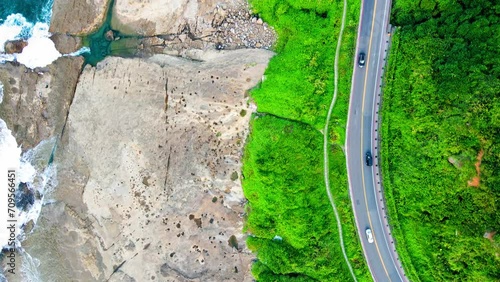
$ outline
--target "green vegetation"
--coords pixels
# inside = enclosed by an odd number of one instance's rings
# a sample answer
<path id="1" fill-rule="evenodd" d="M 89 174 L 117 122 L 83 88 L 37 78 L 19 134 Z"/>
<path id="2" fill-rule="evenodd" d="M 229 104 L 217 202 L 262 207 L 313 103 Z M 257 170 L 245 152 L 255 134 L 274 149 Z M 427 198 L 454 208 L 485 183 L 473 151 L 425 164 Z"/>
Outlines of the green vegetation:
<path id="1" fill-rule="evenodd" d="M 256 101 L 260 111 L 304 122 L 319 129 L 323 127 L 333 90 L 333 68 L 335 47 L 340 25 L 342 10 L 342 1 L 308 1 L 262 0 L 260 1 L 251 1 L 254 12 L 258 13 L 271 25 L 276 29 L 279 39 L 275 50 L 278 54 L 269 64 L 266 74 L 266 78 L 261 87 L 252 92 L 252 96 Z M 357 29 L 357 24 L 359 12 L 359 4 L 352 0 L 349 4 L 345 44 L 352 48 Z M 348 67 L 343 69 L 339 76 L 350 74 L 352 59 L 350 52 L 343 52 L 342 63 L 347 63 Z M 350 76 L 345 78 L 349 85 L 343 90 L 349 90 L 350 84 Z"/>
<path id="2" fill-rule="evenodd" d="M 243 184 L 245 188 L 245 194 L 249 201 L 246 228 L 254 237 L 250 237 L 247 242 L 250 248 L 257 251 L 259 260 L 255 265 L 254 274 L 257 279 L 263 281 L 273 281 L 276 274 L 286 274 L 277 281 L 289 276 L 299 279 L 326 281 L 349 281 L 351 277 L 341 254 L 335 219 L 326 194 L 323 180 L 322 155 L 322 134 L 308 125 L 278 118 L 268 115 L 264 115 L 252 120 L 252 136 L 246 148 Z M 360 251 L 353 223 L 349 213 L 350 204 L 347 195 L 344 161 L 338 158 L 333 166 L 332 179 L 342 182 L 341 193 L 337 192 L 337 197 L 341 198 L 338 194 L 344 194 L 342 200 L 344 223 L 347 231 L 345 235 L 349 245 L 350 256 L 359 276 L 367 275 L 362 255 Z"/>
<path id="3" fill-rule="evenodd" d="M 238 179 L 238 172 L 235 171 L 231 174 L 230 178 L 233 182 L 234 181 Z"/>
<path id="4" fill-rule="evenodd" d="M 393 39 L 383 100 L 382 145 L 382 158 L 384 181 L 393 231 L 401 258 L 407 274 L 412 281 L 500 281 L 500 247 L 498 235 L 488 239 L 482 236 L 487 232 L 500 232 L 500 211 L 496 204 L 500 198 L 500 141 L 500 58 L 497 53 L 500 42 L 500 4 L 496 1 L 477 0 L 451 1 L 426 1 L 400 0 L 394 2 L 393 15 L 393 24 L 400 27 Z M 477 174 L 475 166 L 479 152 L 484 152 L 480 166 L 480 181 L 477 187 L 468 184 Z"/>
<path id="5" fill-rule="evenodd" d="M 228 240 L 228 245 L 233 248 L 238 249 L 238 242 L 236 237 L 234 236 L 236 235 L 231 235 L 229 239 Z"/>
<path id="6" fill-rule="evenodd" d="M 348 281 L 352 279 L 341 252 L 335 218 L 326 194 L 323 176 L 323 144 L 320 130 L 324 125 L 328 108 L 333 94 L 333 69 L 335 48 L 341 21 L 342 1 L 254 0 L 251 4 L 255 12 L 276 29 L 280 38 L 274 50 L 278 53 L 271 61 L 265 74 L 266 79 L 259 87 L 251 92 L 260 113 L 253 117 L 251 125 L 252 131 L 245 150 L 242 180 L 245 194 L 248 199 L 248 217 L 244 228 L 252 235 L 247 241 L 248 246 L 257 253 L 258 260 L 251 270 L 258 281 Z M 353 218 L 348 191 L 345 157 L 342 151 L 351 81 L 353 56 L 360 7 L 358 1 L 350 1 L 339 63 L 340 71 L 339 94 L 330 125 L 330 174 L 332 190 L 342 221 L 347 253 L 359 281 L 370 281 L 370 275 L 365 264 Z"/>

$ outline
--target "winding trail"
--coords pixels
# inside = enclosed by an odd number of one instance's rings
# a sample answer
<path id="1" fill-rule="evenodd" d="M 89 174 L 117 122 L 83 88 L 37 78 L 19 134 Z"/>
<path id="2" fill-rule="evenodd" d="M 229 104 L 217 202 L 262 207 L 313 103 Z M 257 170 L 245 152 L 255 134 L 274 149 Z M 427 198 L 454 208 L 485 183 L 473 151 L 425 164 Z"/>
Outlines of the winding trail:
<path id="1" fill-rule="evenodd" d="M 345 260 L 354 281 L 357 281 L 357 279 L 347 256 L 344 243 L 341 221 L 330 189 L 329 172 L 328 138 L 328 131 L 329 123 L 331 118 L 331 114 L 336 102 L 338 91 L 338 63 L 342 37 L 344 29 L 347 10 L 347 0 L 343 0 L 343 11 L 341 25 L 337 43 L 334 64 L 334 93 L 328 112 L 324 127 L 323 132 L 324 172 L 324 177 L 326 189 L 327 194 L 336 218 L 339 235 L 341 249 Z"/>

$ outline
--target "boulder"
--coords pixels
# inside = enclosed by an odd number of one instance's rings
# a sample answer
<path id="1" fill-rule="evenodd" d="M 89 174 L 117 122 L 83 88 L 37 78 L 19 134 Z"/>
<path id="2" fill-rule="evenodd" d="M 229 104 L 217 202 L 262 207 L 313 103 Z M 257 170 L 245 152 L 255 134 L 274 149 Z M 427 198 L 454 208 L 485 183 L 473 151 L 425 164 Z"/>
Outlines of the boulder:
<path id="1" fill-rule="evenodd" d="M 104 35 L 105 39 L 108 41 L 113 41 L 115 39 L 113 30 L 108 30 Z"/>
<path id="2" fill-rule="evenodd" d="M 82 47 L 82 39 L 79 37 L 66 34 L 56 33 L 57 34 L 53 34 L 50 38 L 54 43 L 57 50 L 62 54 L 68 54 L 76 51 Z"/>
<path id="3" fill-rule="evenodd" d="M 23 48 L 27 46 L 28 44 L 28 42 L 23 40 L 14 40 L 10 41 L 7 41 L 4 46 L 5 53 L 9 54 L 20 53 L 22 52 Z"/>

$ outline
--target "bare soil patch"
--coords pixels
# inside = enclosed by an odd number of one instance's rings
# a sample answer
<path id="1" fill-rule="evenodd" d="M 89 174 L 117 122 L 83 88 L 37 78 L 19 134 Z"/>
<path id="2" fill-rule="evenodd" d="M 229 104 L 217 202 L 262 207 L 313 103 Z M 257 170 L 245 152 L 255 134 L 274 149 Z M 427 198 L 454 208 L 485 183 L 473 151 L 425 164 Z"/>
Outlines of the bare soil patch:
<path id="1" fill-rule="evenodd" d="M 491 241 L 492 242 L 494 242 L 494 239 L 493 238 L 497 232 L 495 231 L 490 231 L 492 232 L 487 232 L 482 236 L 485 238 Z"/>
<path id="2" fill-rule="evenodd" d="M 468 186 L 477 187 L 479 187 L 480 183 L 480 166 L 482 158 L 484 154 L 484 151 L 481 149 L 477 157 L 477 161 L 475 164 L 477 175 L 470 180 L 468 182 Z"/>

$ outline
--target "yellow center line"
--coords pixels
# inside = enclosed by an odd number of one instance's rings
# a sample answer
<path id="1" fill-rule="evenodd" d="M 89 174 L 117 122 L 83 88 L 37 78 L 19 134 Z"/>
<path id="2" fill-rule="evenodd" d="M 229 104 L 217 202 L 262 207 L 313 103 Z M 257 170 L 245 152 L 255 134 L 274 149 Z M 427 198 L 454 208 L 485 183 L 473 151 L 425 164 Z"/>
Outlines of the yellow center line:
<path id="1" fill-rule="evenodd" d="M 377 4 L 377 0 L 375 0 L 374 5 L 372 19 L 372 23 L 368 48 L 368 51 L 366 55 L 366 72 L 364 81 L 364 85 L 362 99 L 361 124 L 361 140 L 360 145 L 361 159 L 361 163 L 364 164 L 363 155 L 364 157 L 363 146 L 363 131 L 364 133 L 363 126 L 364 120 L 363 115 L 365 102 L 367 81 L 371 50 L 375 18 Z M 364 170 L 362 167 L 361 171 L 363 190 L 365 202 L 370 228 L 373 230 L 372 223 L 368 206 L 366 194 L 366 187 L 364 177 Z M 380 252 L 375 235 L 375 232 L 372 231 L 372 234 L 378 255 L 379 257 L 385 272 L 390 282 L 391 281 L 388 272 L 381 255 Z"/>

